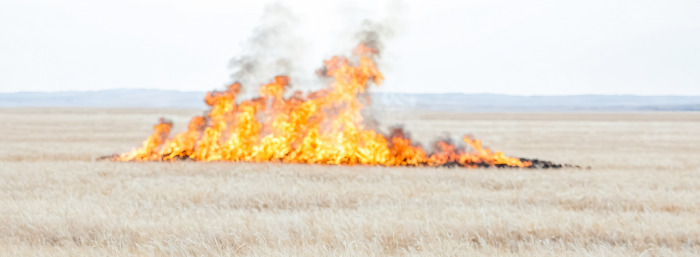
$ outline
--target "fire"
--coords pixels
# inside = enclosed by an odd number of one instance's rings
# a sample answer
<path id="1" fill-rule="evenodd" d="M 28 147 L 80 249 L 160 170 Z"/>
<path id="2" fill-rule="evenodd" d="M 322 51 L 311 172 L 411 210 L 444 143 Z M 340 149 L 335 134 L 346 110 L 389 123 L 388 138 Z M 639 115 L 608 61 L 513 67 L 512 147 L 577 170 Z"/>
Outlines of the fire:
<path id="1" fill-rule="evenodd" d="M 388 136 L 363 126 L 361 111 L 364 107 L 361 97 L 370 84 L 381 85 L 384 78 L 373 60 L 378 51 L 361 43 L 353 52 L 353 56 L 349 58 L 337 56 L 325 61 L 322 74 L 332 79 L 331 87 L 304 95 L 298 91 L 287 97 L 283 96 L 289 87 L 289 77 L 279 76 L 259 88 L 259 97 L 250 100 L 236 101 L 242 85 L 235 83 L 229 86 L 223 91 L 214 91 L 207 94 L 204 100 L 210 107 L 207 117 L 193 117 L 186 130 L 168 139 L 173 123 L 163 120 L 154 127 L 154 133 L 145 140 L 141 148 L 113 157 L 119 161 L 171 161 L 181 159 L 189 159 L 198 161 L 269 162 L 347 165 L 423 166 L 458 165 L 467 167 L 494 166 L 530 167 L 533 163 L 516 158 L 509 157 L 498 151 L 494 152 L 482 146 L 481 141 L 465 137 L 463 142 L 472 149 L 468 153 L 455 145 L 444 141 L 438 142 L 433 153 L 429 154 L 420 146 L 411 141 L 401 130 L 395 130 Z"/>
<path id="2" fill-rule="evenodd" d="M 120 155 L 119 158 L 120 160 L 129 161 L 134 160 L 138 161 L 155 160 L 160 159 L 162 156 L 159 150 L 166 140 L 170 133 L 172 126 L 171 122 L 162 118 L 158 121 L 160 122 L 154 126 L 154 133 L 150 136 L 143 142 L 142 147 L 131 152 Z"/>

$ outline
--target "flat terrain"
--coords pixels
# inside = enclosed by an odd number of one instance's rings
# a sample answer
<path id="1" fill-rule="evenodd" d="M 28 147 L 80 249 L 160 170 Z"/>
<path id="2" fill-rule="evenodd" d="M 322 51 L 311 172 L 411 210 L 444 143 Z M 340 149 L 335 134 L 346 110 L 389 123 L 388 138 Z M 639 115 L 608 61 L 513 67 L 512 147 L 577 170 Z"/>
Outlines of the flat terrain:
<path id="1" fill-rule="evenodd" d="M 382 126 L 401 124 L 416 138 L 428 142 L 434 136 L 470 134 L 483 140 L 485 145 L 513 156 L 537 158 L 592 167 L 588 169 L 547 170 L 350 167 L 303 165 L 227 163 L 116 163 L 93 160 L 102 155 L 127 151 L 136 146 L 151 133 L 151 126 L 161 115 L 173 119 L 179 132 L 198 110 L 119 109 L 0 109 L 0 256 L 376 256 L 700 256 L 700 113 L 668 113 L 448 114 L 426 112 L 375 114 Z"/>

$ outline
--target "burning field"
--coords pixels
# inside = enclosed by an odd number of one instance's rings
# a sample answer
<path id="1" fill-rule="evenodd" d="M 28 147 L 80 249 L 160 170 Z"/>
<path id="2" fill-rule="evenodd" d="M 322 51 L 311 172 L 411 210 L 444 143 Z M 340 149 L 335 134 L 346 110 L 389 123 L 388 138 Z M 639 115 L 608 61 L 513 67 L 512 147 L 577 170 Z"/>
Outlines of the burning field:
<path id="1" fill-rule="evenodd" d="M 533 113 L 512 104 L 515 113 L 456 109 L 466 99 L 436 94 L 409 111 L 404 104 L 389 111 L 372 104 L 370 90 L 392 82 L 383 45 L 403 23 L 432 33 L 413 33 L 421 39 L 404 48 L 426 56 L 401 63 L 418 67 L 396 75 L 413 83 L 397 91 L 437 87 L 491 69 L 482 78 L 509 77 L 484 88 L 487 93 L 499 83 L 533 92 L 531 77 L 558 83 L 549 72 L 585 87 L 595 85 L 588 75 L 631 76 L 635 80 L 614 80 L 609 83 L 642 80 L 635 68 L 653 68 L 646 62 L 616 70 L 603 70 L 598 61 L 616 65 L 615 58 L 656 61 L 663 72 L 674 71 L 665 50 L 646 56 L 630 50 L 653 50 L 657 41 L 608 40 L 613 33 L 629 34 L 629 39 L 651 38 L 664 29 L 662 15 L 654 15 L 658 30 L 643 34 L 631 34 L 633 19 L 619 14 L 622 6 L 561 5 L 557 3 L 491 4 L 471 2 L 459 9 L 445 3 L 425 5 L 437 9 L 411 13 L 409 22 L 400 19 L 401 3 L 388 3 L 382 23 L 363 22 L 357 35 L 343 26 L 380 13 L 361 11 L 363 5 L 350 1 L 337 8 L 343 12 L 322 11 L 326 19 L 303 17 L 331 28 L 325 32 L 309 26 L 303 38 L 295 37 L 297 17 L 277 3 L 266 7 L 260 22 L 232 62 L 234 83 L 204 95 L 204 105 L 184 105 L 178 96 L 177 103 L 135 108 L 134 95 L 151 104 L 153 96 L 173 91 L 107 90 L 102 93 L 45 93 L 61 96 L 44 106 L 44 93 L 30 94 L 39 107 L 114 99 L 118 106 L 0 108 L 0 257 L 9 256 L 428 256 L 578 256 L 700 256 L 700 112 L 605 112 L 601 109 L 564 109 L 553 102 L 554 112 Z M 212 71 L 204 55 L 217 59 L 223 48 L 208 54 L 203 49 L 231 43 L 213 36 L 213 32 L 241 39 L 240 31 L 214 29 L 213 22 L 243 30 L 254 14 L 243 2 L 218 3 L 152 3 L 96 4 L 92 10 L 88 2 L 59 6 L 32 3 L 9 18 L 30 27 L 13 28 L 6 41 L 26 43 L 26 48 L 7 48 L 16 54 L 7 66 L 25 67 L 42 77 L 23 79 L 17 88 L 49 81 L 47 89 L 63 88 L 76 80 L 89 89 L 104 74 L 126 75 L 131 86 L 158 84 L 172 88 L 187 88 L 162 81 L 174 74 L 184 73 L 174 81 L 192 85 L 206 84 L 180 78 L 202 75 L 189 64 Z M 306 73 L 312 78 L 300 78 L 298 67 L 314 67 L 304 59 L 315 45 L 348 48 L 323 61 L 322 67 Z M 587 23 L 608 25 L 614 20 L 624 31 L 592 27 Z M 182 70 L 158 66 L 177 58 Z M 54 64 L 65 66 L 64 73 L 43 73 Z M 296 7 L 320 13 L 319 2 Z M 444 101 L 443 112 L 421 107 Z M 133 68 L 133 59 L 154 61 Z M 13 93 L 3 99 L 24 98 L 25 93 Z M 439 90 L 461 91 L 460 83 Z M 434 52 L 430 40 L 440 44 L 442 53 Z M 455 49 L 471 49 L 468 55 L 455 55 Z M 613 16 L 590 15 L 600 8 Z M 408 76 L 421 71 L 427 80 Z M 445 67 L 472 73 L 456 74 Z M 562 41 L 545 40 L 551 34 Z M 594 51 L 601 59 L 587 58 Z M 489 40 L 470 39 L 479 35 Z M 439 76 L 441 83 L 429 83 Z M 666 33 L 664 40 L 677 35 Z M 115 66 L 95 64 L 114 62 Z"/>
<path id="2" fill-rule="evenodd" d="M 366 126 L 363 121 L 363 108 L 371 102 L 367 92 L 372 84 L 379 86 L 385 79 L 373 60 L 379 50 L 362 43 L 355 48 L 351 57 L 335 56 L 324 62 L 324 66 L 318 72 L 328 83 L 328 88 L 303 94 L 300 90 L 287 95 L 290 79 L 285 76 L 278 76 L 259 88 L 259 98 L 239 101 L 238 97 L 243 85 L 237 82 L 230 85 L 223 91 L 214 91 L 207 94 L 204 100 L 210 108 L 207 115 L 193 117 L 189 123 L 186 130 L 171 137 L 172 122 L 162 118 L 154 127 L 154 132 L 143 143 L 142 147 L 126 153 L 104 157 L 116 161 L 171 161 L 192 160 L 196 161 L 269 162 L 345 165 L 422 166 L 499 167 L 548 168 L 575 167 L 544 161 L 511 157 L 483 146 L 480 140 L 464 136 L 460 145 L 447 140 L 439 140 L 434 143 L 433 151 L 429 152 L 410 138 L 402 129 L 394 128 L 387 134 Z"/>
<path id="3" fill-rule="evenodd" d="M 591 170 L 565 169 L 561 170 L 477 169 L 467 171 L 442 167 L 403 167 L 289 164 L 278 162 L 124 162 L 94 161 L 96 154 L 117 151 L 140 143 L 153 120 L 165 114 L 174 121 L 173 130 L 184 130 L 189 118 L 202 112 L 198 109 L 118 109 L 80 108 L 0 109 L 0 202 L 0 256 L 451 256 L 698 256 L 700 252 L 700 158 L 700 132 L 699 113 L 496 113 L 440 113 L 424 111 L 377 114 L 376 118 L 389 123 L 402 122 L 416 140 L 427 140 L 444 131 L 455 134 L 466 128 L 505 151 L 594 166 Z"/>

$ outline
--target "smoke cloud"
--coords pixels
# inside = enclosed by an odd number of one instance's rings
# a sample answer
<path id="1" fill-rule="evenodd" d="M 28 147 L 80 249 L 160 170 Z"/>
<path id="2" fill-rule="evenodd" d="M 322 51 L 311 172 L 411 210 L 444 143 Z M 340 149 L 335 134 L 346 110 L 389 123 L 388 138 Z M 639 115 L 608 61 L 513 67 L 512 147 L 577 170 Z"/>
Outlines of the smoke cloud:
<path id="1" fill-rule="evenodd" d="M 295 71 L 297 57 L 303 54 L 304 47 L 303 40 L 298 34 L 296 28 L 299 24 L 299 19 L 286 7 L 278 3 L 265 7 L 260 23 L 254 30 L 247 42 L 242 46 L 242 54 L 232 59 L 230 65 L 232 72 L 232 79 L 244 85 L 240 94 L 251 95 L 255 93 L 252 89 L 270 81 L 275 75 L 292 75 Z"/>
<path id="2" fill-rule="evenodd" d="M 242 86 L 239 99 L 247 99 L 256 95 L 256 88 L 263 84 L 269 83 L 274 76 L 281 75 L 286 75 L 290 77 L 290 84 L 296 89 L 317 89 L 326 85 L 329 80 L 313 76 L 313 67 L 304 67 L 307 55 L 312 51 L 317 52 L 316 48 L 310 49 L 317 36 L 328 34 L 314 31 L 308 32 L 306 36 L 302 35 L 303 22 L 318 22 L 309 20 L 304 20 L 289 8 L 278 3 L 265 6 L 262 17 L 250 36 L 243 44 L 241 48 L 241 54 L 231 59 L 230 66 L 232 72 L 231 77 L 234 82 L 240 82 Z M 355 4 L 340 7 L 337 14 L 341 19 L 339 24 L 334 23 L 331 27 L 337 35 L 330 41 L 332 54 L 347 55 L 359 42 L 378 51 L 375 60 L 384 70 L 385 66 L 378 58 L 385 58 L 384 51 L 387 44 L 397 33 L 400 29 L 400 14 L 404 8 L 400 1 L 393 1 L 384 7 L 385 15 L 381 19 L 369 12 L 375 8 L 364 8 Z M 316 70 L 318 75 L 323 74 L 322 70 Z"/>

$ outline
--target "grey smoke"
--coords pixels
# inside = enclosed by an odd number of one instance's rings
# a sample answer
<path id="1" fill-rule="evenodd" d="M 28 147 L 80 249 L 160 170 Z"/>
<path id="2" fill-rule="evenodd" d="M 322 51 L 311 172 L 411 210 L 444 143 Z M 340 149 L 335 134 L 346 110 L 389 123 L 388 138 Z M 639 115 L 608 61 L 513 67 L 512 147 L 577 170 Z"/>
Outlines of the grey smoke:
<path id="1" fill-rule="evenodd" d="M 386 11 L 382 17 L 375 17 L 371 19 L 364 17 L 359 25 L 359 29 L 355 34 L 356 40 L 363 43 L 368 46 L 377 49 L 381 55 L 387 44 L 399 35 L 404 30 L 403 25 L 406 22 L 402 22 L 404 10 L 406 9 L 406 4 L 401 0 L 386 1 Z M 356 27 L 359 24 L 355 24 Z"/>
<path id="2" fill-rule="evenodd" d="M 288 75 L 291 80 L 290 84 L 295 89 L 315 89 L 326 84 L 327 80 L 313 81 L 312 74 L 304 74 L 307 70 L 303 69 L 302 64 L 306 55 L 309 44 L 304 40 L 314 40 L 302 37 L 298 28 L 302 25 L 299 18 L 290 9 L 278 3 L 265 6 L 262 17 L 249 38 L 241 47 L 241 54 L 233 58 L 230 63 L 232 80 L 242 83 L 241 98 L 249 98 L 257 95 L 257 89 L 260 85 L 268 83 L 275 75 Z M 351 14 L 342 12 L 338 15 L 350 15 L 344 24 L 337 24 L 340 31 L 344 31 L 348 33 L 340 33 L 349 36 L 344 38 L 337 38 L 341 42 L 336 42 L 338 46 L 343 46 L 343 50 L 336 53 L 341 55 L 348 53 L 356 45 L 361 42 L 368 46 L 376 49 L 384 56 L 383 51 L 387 42 L 395 36 L 400 29 L 399 17 L 404 5 L 399 1 L 389 2 L 390 7 L 388 12 L 380 19 L 369 20 L 365 12 L 359 9 Z M 385 69 L 385 65 L 376 57 L 377 63 Z"/>
<path id="3" fill-rule="evenodd" d="M 361 25 L 359 30 L 356 34 L 357 40 L 367 46 L 378 50 L 378 56 L 380 55 L 385 46 L 383 42 L 393 36 L 393 31 L 391 27 L 386 25 L 382 23 L 378 23 L 371 20 L 364 20 Z"/>
<path id="4" fill-rule="evenodd" d="M 259 24 L 254 30 L 247 42 L 242 46 L 242 54 L 232 59 L 230 63 L 233 81 L 239 81 L 242 85 L 242 94 L 247 95 L 253 95 L 260 84 L 268 83 L 275 75 L 293 75 L 294 67 L 298 67 L 294 60 L 302 54 L 304 49 L 303 39 L 297 34 L 296 29 L 299 21 L 291 11 L 283 5 L 276 3 L 265 7 L 264 12 Z"/>

